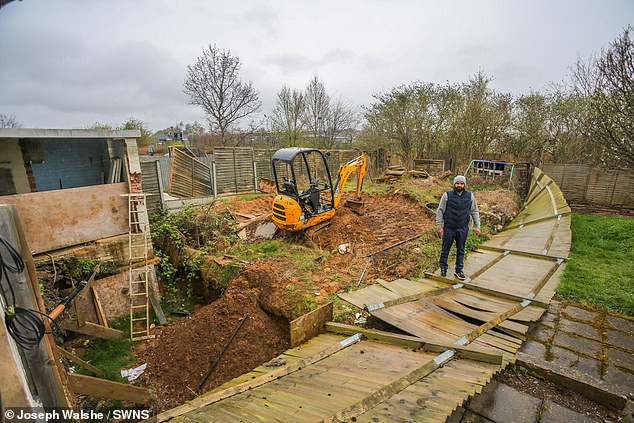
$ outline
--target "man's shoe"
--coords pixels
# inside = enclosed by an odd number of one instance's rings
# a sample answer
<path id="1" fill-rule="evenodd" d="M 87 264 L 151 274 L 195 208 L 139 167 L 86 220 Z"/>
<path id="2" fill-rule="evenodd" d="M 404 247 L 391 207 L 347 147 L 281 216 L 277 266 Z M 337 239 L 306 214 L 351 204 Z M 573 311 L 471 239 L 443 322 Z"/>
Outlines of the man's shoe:
<path id="1" fill-rule="evenodd" d="M 446 277 L 447 275 L 447 269 L 441 269 L 441 273 L 440 274 L 442 277 Z"/>
<path id="2" fill-rule="evenodd" d="M 466 278 L 466 277 L 462 270 L 457 270 L 454 272 L 454 276 L 460 280 L 465 280 Z"/>

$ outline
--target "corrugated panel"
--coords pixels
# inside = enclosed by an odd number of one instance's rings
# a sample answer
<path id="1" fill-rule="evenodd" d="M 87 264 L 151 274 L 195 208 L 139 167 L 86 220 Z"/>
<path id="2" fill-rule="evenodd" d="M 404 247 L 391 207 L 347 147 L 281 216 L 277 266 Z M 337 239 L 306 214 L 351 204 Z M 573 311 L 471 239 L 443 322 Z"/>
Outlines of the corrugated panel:
<path id="1" fill-rule="evenodd" d="M 162 185 L 160 179 L 158 160 L 141 162 L 142 182 L 142 186 L 143 192 L 147 194 L 146 201 L 146 208 L 150 214 L 155 212 L 160 209 L 162 202 Z"/>
<path id="2" fill-rule="evenodd" d="M 213 188 L 210 167 L 198 160 L 174 148 L 171 165 L 172 165 L 170 176 L 170 193 L 182 198 L 195 198 L 213 195 Z"/>
<path id="3" fill-rule="evenodd" d="M 236 193 L 254 191 L 256 188 L 254 180 L 253 165 L 254 156 L 252 148 L 215 148 L 214 153 L 216 168 L 216 176 L 217 190 L 218 194 L 229 193 Z"/>

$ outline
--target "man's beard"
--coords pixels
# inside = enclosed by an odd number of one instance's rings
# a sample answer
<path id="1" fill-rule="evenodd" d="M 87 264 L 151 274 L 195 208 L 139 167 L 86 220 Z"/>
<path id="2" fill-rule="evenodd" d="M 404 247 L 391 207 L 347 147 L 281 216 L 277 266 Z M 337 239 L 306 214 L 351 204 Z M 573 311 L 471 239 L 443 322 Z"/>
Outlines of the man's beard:
<path id="1" fill-rule="evenodd" d="M 462 193 L 464 190 L 464 188 L 454 188 L 454 190 L 458 193 Z"/>

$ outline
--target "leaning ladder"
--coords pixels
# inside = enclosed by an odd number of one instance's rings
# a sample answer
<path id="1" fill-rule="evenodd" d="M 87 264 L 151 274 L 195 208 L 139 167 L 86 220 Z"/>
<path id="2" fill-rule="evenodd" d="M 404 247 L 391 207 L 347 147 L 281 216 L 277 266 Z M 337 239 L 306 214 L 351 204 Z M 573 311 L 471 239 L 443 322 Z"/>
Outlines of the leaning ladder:
<path id="1" fill-rule="evenodd" d="M 148 270 L 147 264 L 148 258 L 149 225 L 146 206 L 146 194 L 140 193 L 128 194 L 129 228 L 129 286 L 130 308 L 130 336 L 132 340 L 141 340 L 149 338 L 149 311 Z"/>

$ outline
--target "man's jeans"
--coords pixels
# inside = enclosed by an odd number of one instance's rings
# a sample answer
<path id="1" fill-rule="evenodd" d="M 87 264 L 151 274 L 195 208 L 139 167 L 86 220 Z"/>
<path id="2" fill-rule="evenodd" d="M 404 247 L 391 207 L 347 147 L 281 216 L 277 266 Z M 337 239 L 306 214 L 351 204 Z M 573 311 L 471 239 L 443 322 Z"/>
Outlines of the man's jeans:
<path id="1" fill-rule="evenodd" d="M 448 269 L 448 260 L 449 252 L 455 239 L 457 249 L 456 256 L 455 271 L 463 270 L 464 264 L 465 246 L 468 233 L 468 226 L 456 229 L 452 229 L 445 226 L 442 241 L 442 249 L 440 257 L 440 269 Z"/>

